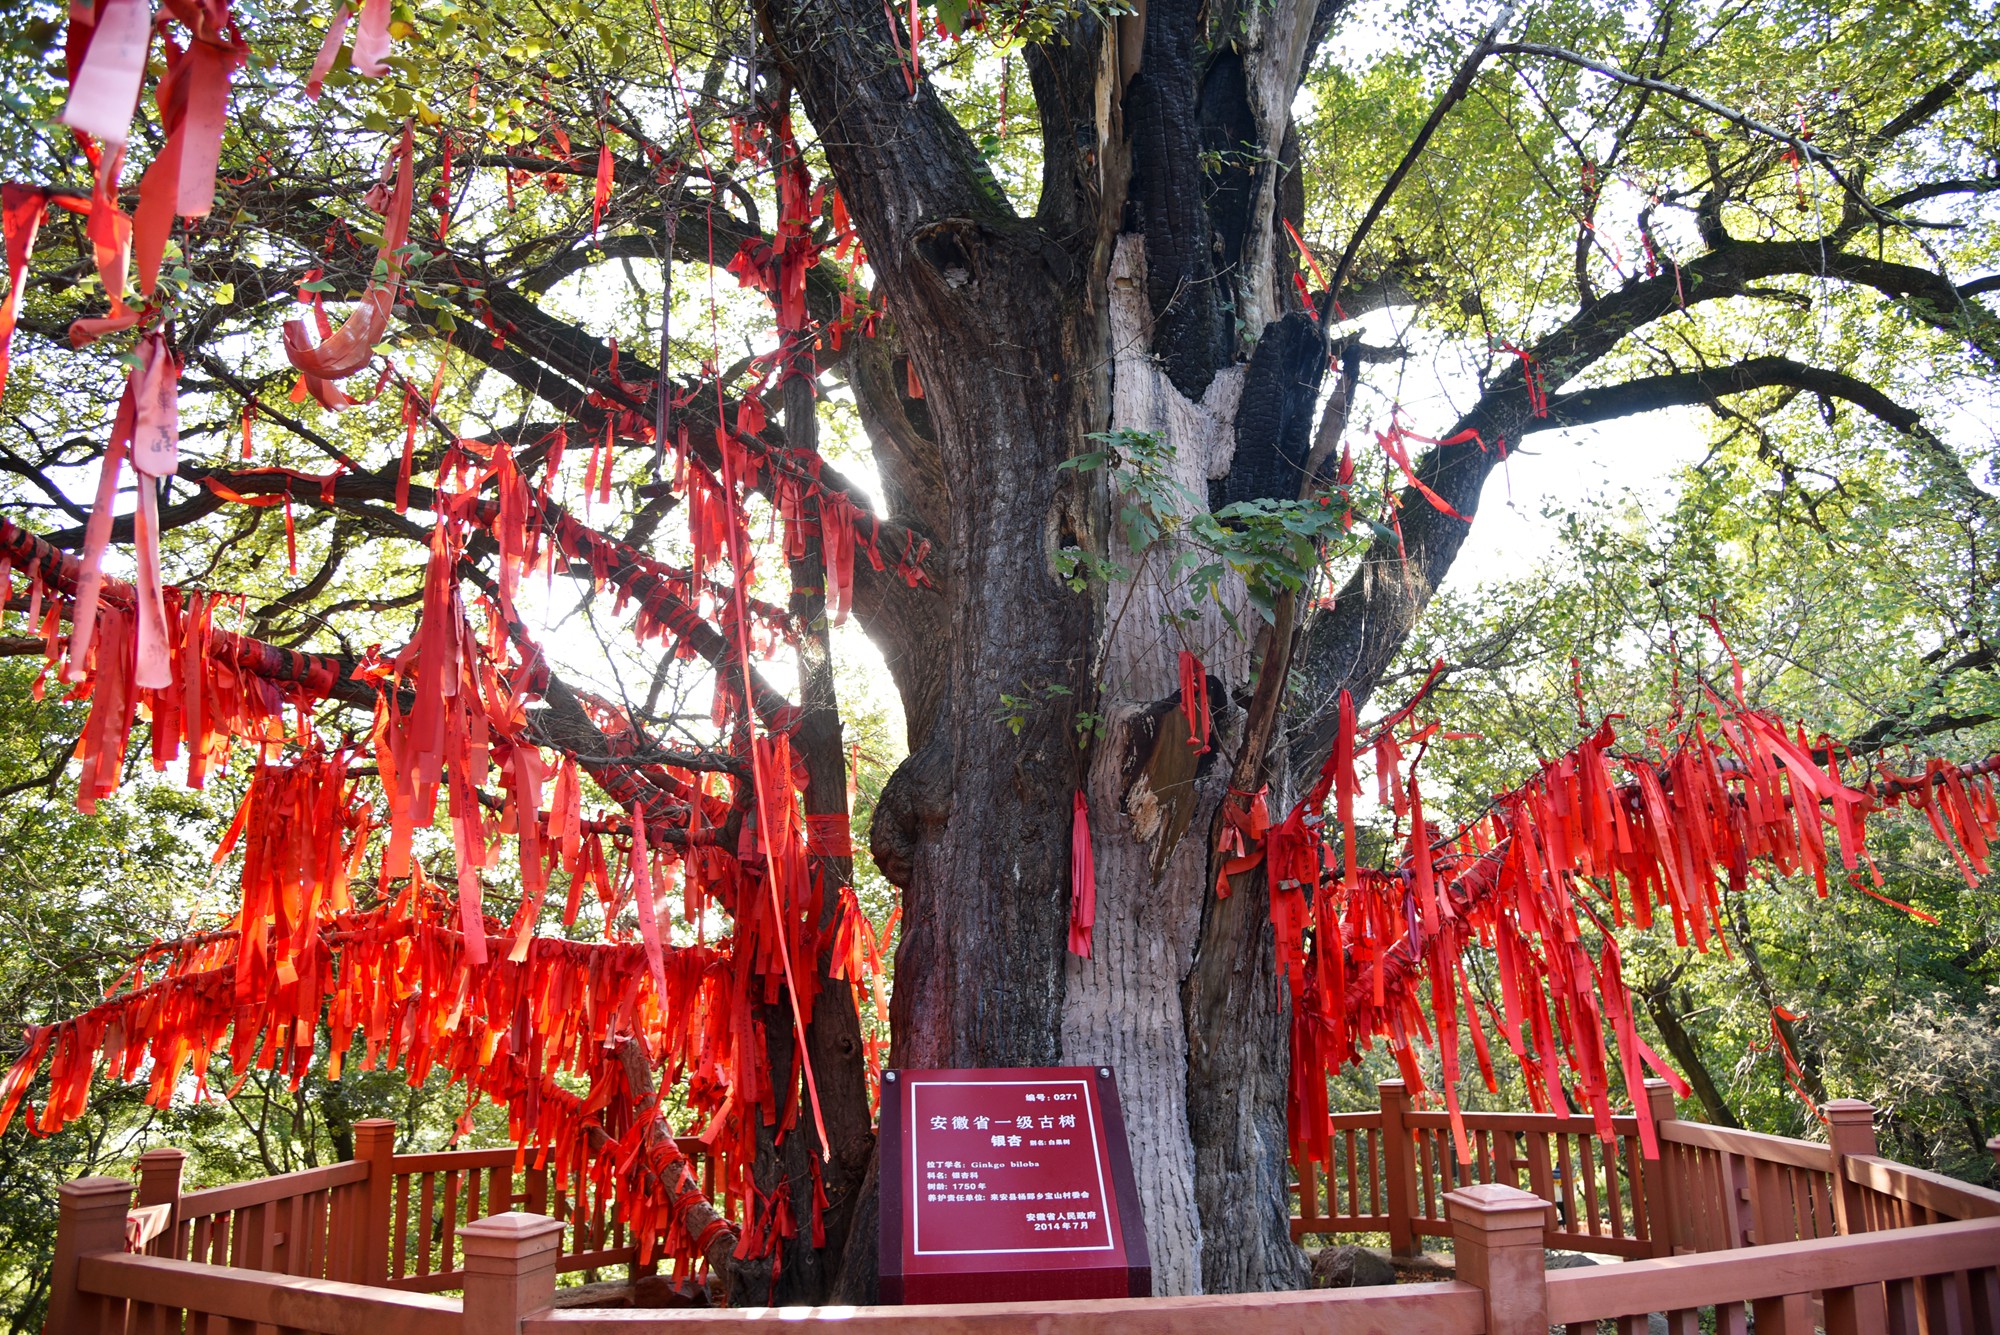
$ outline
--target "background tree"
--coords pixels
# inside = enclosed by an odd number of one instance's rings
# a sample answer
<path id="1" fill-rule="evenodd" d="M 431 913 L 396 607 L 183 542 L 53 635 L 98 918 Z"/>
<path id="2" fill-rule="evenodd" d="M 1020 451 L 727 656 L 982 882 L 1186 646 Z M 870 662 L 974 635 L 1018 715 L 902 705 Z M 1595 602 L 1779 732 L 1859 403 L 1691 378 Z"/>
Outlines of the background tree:
<path id="1" fill-rule="evenodd" d="M 1495 16 L 1424 4 L 1349 13 L 1345 4 L 921 7 L 901 16 L 856 0 L 772 0 L 746 12 L 613 4 L 426 4 L 394 12 L 388 76 L 364 81 L 336 63 L 318 103 L 294 96 L 330 16 L 280 2 L 241 14 L 253 44 L 223 144 L 219 207 L 176 230 L 157 300 L 187 361 L 183 482 L 161 506 L 170 579 L 250 594 L 248 629 L 353 664 L 368 644 L 398 642 L 422 596 L 422 527 L 395 504 L 405 456 L 419 513 L 464 437 L 511 446 L 527 480 L 581 511 L 587 469 L 602 568 L 572 567 L 579 601 L 536 632 L 553 672 L 532 740 L 581 759 L 622 806 L 646 757 L 740 771 L 748 712 L 792 725 L 808 820 L 843 812 L 847 772 L 826 607 L 852 513 L 884 563 L 854 562 L 853 609 L 895 681 L 910 745 L 871 821 L 872 856 L 903 897 L 891 1059 L 903 1066 L 1114 1063 L 1126 1092 L 1159 1282 L 1166 1291 L 1287 1286 L 1301 1274 L 1284 1218 L 1287 1022 L 1261 868 L 1212 893 L 1254 793 L 1287 808 L 1332 745 L 1341 691 L 1366 705 L 1453 566 L 1491 470 L 1535 432 L 1708 403 L 1760 443 L 1818 411 L 1846 450 L 1897 461 L 1930 497 L 1956 499 L 1959 529 L 1892 528 L 1937 576 L 1931 603 L 1981 653 L 1992 500 L 1968 472 L 1954 411 L 1983 402 L 1999 341 L 1990 309 L 1993 47 L 1972 7 L 1518 9 Z M 61 359 L 43 350 L 106 303 L 80 218 L 53 213 L 36 250 L 7 399 L 11 508 L 59 549 L 83 546 L 88 481 L 122 372 L 115 342 Z M 717 602 L 689 609 L 671 653 L 631 636 L 639 552 L 677 553 L 686 458 L 729 476 L 717 426 L 742 436 L 778 509 L 809 480 L 837 541 L 797 527 L 782 580 L 732 559 L 734 592 L 781 598 L 793 645 L 785 690 L 747 678 Z M 306 302 L 357 297 L 373 274 L 380 222 L 363 199 L 405 118 L 420 125 L 419 206 L 379 394 L 337 416 L 294 402 L 276 327 Z M 829 1244 L 786 1243 L 781 1298 L 863 1284 L 871 1141 L 861 1023 L 847 988 L 826 986 L 804 1037 L 826 1123 Z M 7 141 L 19 174 L 87 195 L 91 169 L 49 122 L 63 98 L 54 6 L 11 41 Z M 1089 958 L 1067 953 L 1074 800 L 1086 797 L 1098 887 Z M 760 1127 L 757 1188 L 810 1206 L 812 1138 Z M 1795 445 L 1757 454 L 1793 505 L 1818 506 Z M 763 1015 L 776 1085 L 795 1088 L 797 1057 L 781 1002 Z M 1207 696 L 1215 746 L 1189 759 L 1182 682 Z M 506 555 L 475 538 L 460 573 L 485 589 Z M 851 882 L 853 859 L 831 838 L 813 858 L 830 888 Z M 1461 369 L 1452 399 L 1410 385 L 1425 360 Z M 612 703 L 630 735 L 614 741 L 570 680 Z M 718 267 L 771 290 L 772 308 L 737 303 Z M 234 457 L 248 407 L 257 468 Z M 162 142 L 148 105 L 134 159 Z M 869 462 L 876 494 L 842 470 Z"/>

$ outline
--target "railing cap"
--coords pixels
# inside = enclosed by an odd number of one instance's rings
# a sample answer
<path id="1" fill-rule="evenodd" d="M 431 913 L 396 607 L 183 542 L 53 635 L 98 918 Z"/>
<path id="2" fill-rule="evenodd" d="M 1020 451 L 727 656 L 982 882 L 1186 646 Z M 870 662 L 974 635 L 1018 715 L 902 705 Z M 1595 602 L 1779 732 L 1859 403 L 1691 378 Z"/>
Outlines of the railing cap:
<path id="1" fill-rule="evenodd" d="M 1872 1122 L 1875 1112 L 1874 1106 L 1864 1101 L 1842 1098 L 1827 1101 L 1821 1105 L 1823 1113 L 1830 1122 Z"/>
<path id="2" fill-rule="evenodd" d="M 128 1203 L 134 1187 L 129 1181 L 117 1178 L 96 1176 L 76 1179 L 59 1184 L 58 1193 L 61 1201 L 82 1206 L 104 1205 L 112 1198 Z"/>
<path id="3" fill-rule="evenodd" d="M 139 1161 L 142 1165 L 151 1162 L 159 1162 L 171 1160 L 183 1160 L 187 1157 L 185 1151 L 172 1147 L 160 1147 L 143 1151 L 139 1157 Z"/>
<path id="4" fill-rule="evenodd" d="M 526 1258 L 558 1248 L 565 1225 L 563 1221 L 543 1215 L 511 1211 L 476 1220 L 460 1228 L 457 1232 L 467 1256 L 493 1256 Z"/>
<path id="5" fill-rule="evenodd" d="M 1452 1221 L 1482 1231 L 1509 1230 L 1517 1228 L 1541 1229 L 1550 1206 L 1543 1198 L 1515 1187 L 1497 1183 L 1488 1183 L 1461 1187 L 1445 1195 Z"/>

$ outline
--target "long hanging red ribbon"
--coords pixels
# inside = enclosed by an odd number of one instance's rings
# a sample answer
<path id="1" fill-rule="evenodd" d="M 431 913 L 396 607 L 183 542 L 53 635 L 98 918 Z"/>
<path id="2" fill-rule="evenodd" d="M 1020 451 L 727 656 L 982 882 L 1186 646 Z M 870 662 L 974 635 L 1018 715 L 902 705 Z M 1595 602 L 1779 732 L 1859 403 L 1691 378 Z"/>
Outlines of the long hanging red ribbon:
<path id="1" fill-rule="evenodd" d="M 1093 850 L 1085 795 L 1080 788 L 1073 797 L 1071 868 L 1071 905 L 1067 947 L 1070 953 L 1086 958 L 1092 955 L 1096 894 Z"/>
<path id="2" fill-rule="evenodd" d="M 766 809 L 764 760 L 753 740 L 750 747 L 754 798 L 758 816 L 758 836 L 763 852 L 777 941 L 798 1041 L 796 1049 L 804 1074 L 823 1159 L 831 1156 L 812 1063 L 805 1043 L 806 1029 L 789 945 L 783 928 L 786 918 L 779 882 L 780 857 L 767 841 L 777 815 Z M 734 626 L 747 716 L 754 730 L 756 713 L 751 678 L 751 659 L 745 589 L 752 571 L 746 556 L 736 498 L 739 494 L 735 472 L 736 448 L 719 425 L 717 443 L 722 465 L 722 492 L 732 573 L 731 597 L 734 604 Z"/>

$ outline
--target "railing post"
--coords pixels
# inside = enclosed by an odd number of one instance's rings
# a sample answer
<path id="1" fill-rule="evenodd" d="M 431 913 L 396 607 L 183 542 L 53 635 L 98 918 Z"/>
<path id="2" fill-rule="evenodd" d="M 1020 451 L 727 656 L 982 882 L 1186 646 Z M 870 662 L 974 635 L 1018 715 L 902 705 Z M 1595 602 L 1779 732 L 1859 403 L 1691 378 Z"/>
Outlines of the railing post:
<path id="1" fill-rule="evenodd" d="M 178 1258 L 178 1210 L 186 1154 L 179 1149 L 167 1147 L 145 1151 L 139 1158 L 139 1179 L 137 1203 L 140 1207 L 164 1205 L 169 1207 L 166 1224 L 159 1234 L 161 1245 L 152 1249 L 157 1253 Z"/>
<path id="2" fill-rule="evenodd" d="M 1534 1194 L 1498 1184 L 1481 1184 L 1455 1190 L 1445 1197 L 1453 1234 L 1457 1279 L 1482 1289 L 1485 1308 L 1485 1335 L 1548 1335 L 1544 1242 L 1549 1204 Z"/>
<path id="3" fill-rule="evenodd" d="M 357 1220 L 358 1235 L 352 1240 L 350 1251 L 360 1270 L 351 1281 L 377 1286 L 387 1284 L 393 1191 L 393 1160 L 396 1124 L 388 1119 L 364 1119 L 353 1124 L 355 1159 L 368 1165 L 364 1203 Z"/>
<path id="4" fill-rule="evenodd" d="M 52 1267 L 46 1335 L 112 1335 L 123 1328 L 122 1302 L 81 1291 L 78 1280 L 80 1259 L 87 1255 L 123 1252 L 126 1242 L 126 1222 L 132 1201 L 132 1186 L 124 1180 L 102 1177 L 88 1177 L 60 1184 L 57 1235 Z"/>
<path id="5" fill-rule="evenodd" d="M 1874 1156 L 1877 1149 L 1873 1118 L 1875 1109 L 1868 1103 L 1850 1099 L 1828 1100 L 1822 1107 L 1832 1154 L 1832 1192 L 1838 1232 L 1842 1235 L 1852 1235 L 1867 1231 L 1863 1205 L 1863 1189 L 1848 1179 L 1846 1159 L 1856 1156 Z"/>
<path id="6" fill-rule="evenodd" d="M 1393 1256 L 1412 1257 L 1421 1253 L 1415 1229 L 1416 1197 L 1415 1167 L 1409 1128 L 1404 1120 L 1411 1104 L 1405 1081 L 1395 1079 L 1380 1082 L 1377 1087 L 1380 1101 L 1390 1251 Z"/>
<path id="7" fill-rule="evenodd" d="M 468 1223 L 458 1232 L 464 1255 L 463 1335 L 515 1335 L 524 1319 L 553 1305 L 564 1223 L 558 1220 L 522 1212 L 507 1212 Z"/>
<path id="8" fill-rule="evenodd" d="M 1660 1153 L 1657 1159 L 1642 1159 L 1642 1180 L 1647 1199 L 1647 1226 L 1653 1255 L 1658 1258 L 1676 1254 L 1679 1233 L 1677 1205 L 1666 1145 L 1659 1133 L 1677 1117 L 1677 1108 L 1672 1089 L 1664 1080 L 1646 1079 L 1644 1085 L 1649 1115 L 1653 1122 Z"/>

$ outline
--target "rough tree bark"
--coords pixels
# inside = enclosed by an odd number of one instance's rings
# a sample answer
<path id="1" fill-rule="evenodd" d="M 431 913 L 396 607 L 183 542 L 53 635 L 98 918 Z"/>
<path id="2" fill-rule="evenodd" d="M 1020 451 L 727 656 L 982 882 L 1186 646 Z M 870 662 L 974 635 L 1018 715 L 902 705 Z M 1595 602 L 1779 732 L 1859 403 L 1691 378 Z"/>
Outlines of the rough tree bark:
<path id="1" fill-rule="evenodd" d="M 1160 1291 L 1293 1287 L 1304 1276 L 1284 1218 L 1285 1018 L 1259 876 L 1215 901 L 1216 830 L 1254 677 L 1240 585 L 1195 622 L 1168 633 L 1166 557 L 1117 586 L 1073 593 L 1054 569 L 1060 547 L 1108 552 L 1119 476 L 1058 471 L 1096 432 L 1146 431 L 1172 447 L 1182 483 L 1219 499 L 1298 496 L 1324 360 L 1316 328 L 1294 310 L 1277 231 L 1291 98 L 1329 7 L 1205 6 L 1158 0 L 1109 26 L 1085 16 L 1028 59 L 1046 144 L 1042 198 L 1034 217 L 1014 213 L 961 128 L 921 83 L 912 96 L 879 8 L 863 0 L 807 0 L 766 9 L 775 60 L 799 93 L 870 255 L 895 336 L 923 393 L 913 400 L 899 361 L 876 348 L 855 354 L 848 371 L 893 496 L 931 521 L 945 555 L 945 636 L 920 658 L 893 664 L 909 713 L 911 756 L 886 786 L 870 839 L 879 864 L 906 895 L 893 1015 L 898 1066 L 1109 1063 L 1125 1090 Z M 1100 890 L 1093 958 L 1065 954 L 1071 794 L 1089 798 Z M 1177 699 L 1177 652 L 1193 650 L 1210 671 L 1218 749 L 1196 758 Z M 1002 695 L 1026 701 L 1005 727 Z"/>

